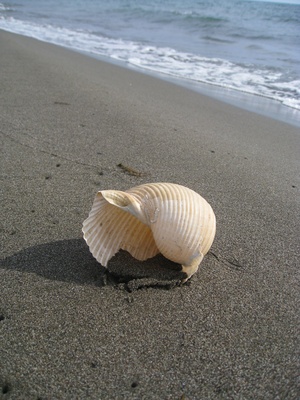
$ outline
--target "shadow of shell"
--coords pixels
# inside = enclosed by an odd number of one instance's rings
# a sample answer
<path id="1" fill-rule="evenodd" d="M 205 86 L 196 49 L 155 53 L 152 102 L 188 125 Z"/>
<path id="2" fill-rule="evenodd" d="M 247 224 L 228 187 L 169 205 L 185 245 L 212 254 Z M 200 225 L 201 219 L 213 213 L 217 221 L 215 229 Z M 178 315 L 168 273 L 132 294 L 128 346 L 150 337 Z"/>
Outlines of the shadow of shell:
<path id="1" fill-rule="evenodd" d="M 181 265 L 173 262 L 167 259 L 160 254 L 152 258 L 145 261 L 139 261 L 132 257 L 128 252 L 121 250 L 108 262 L 108 271 L 112 274 L 126 281 L 130 279 L 136 279 L 151 278 L 156 280 L 169 281 L 179 281 L 185 277 L 185 275 L 181 270 Z"/>

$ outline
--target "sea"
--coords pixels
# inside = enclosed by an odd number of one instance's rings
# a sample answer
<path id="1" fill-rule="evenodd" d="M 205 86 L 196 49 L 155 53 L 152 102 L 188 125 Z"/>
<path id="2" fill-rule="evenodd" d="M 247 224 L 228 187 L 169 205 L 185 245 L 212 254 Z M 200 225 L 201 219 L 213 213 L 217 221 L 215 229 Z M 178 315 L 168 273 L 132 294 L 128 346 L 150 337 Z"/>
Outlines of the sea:
<path id="1" fill-rule="evenodd" d="M 300 1 L 221 0 L 38 0 L 15 0 L 0 2 L 0 28 L 5 30 L 62 46 L 148 73 L 153 74 L 232 103 L 244 104 L 262 111 L 271 109 L 271 113 L 285 115 L 300 122 Z"/>

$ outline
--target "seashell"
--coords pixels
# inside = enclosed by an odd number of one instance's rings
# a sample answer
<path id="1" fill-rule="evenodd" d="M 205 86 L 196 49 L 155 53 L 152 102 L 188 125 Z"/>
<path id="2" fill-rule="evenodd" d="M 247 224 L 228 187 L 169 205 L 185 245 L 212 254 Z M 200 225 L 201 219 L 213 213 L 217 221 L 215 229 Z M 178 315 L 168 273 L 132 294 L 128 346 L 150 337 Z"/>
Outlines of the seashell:
<path id="1" fill-rule="evenodd" d="M 88 217 L 83 224 L 84 238 L 92 254 L 102 265 L 106 267 L 110 259 L 121 249 L 128 251 L 135 258 L 142 261 L 152 257 L 159 253 L 170 260 L 182 265 L 182 270 L 187 276 L 186 281 L 197 271 L 198 267 L 204 256 L 209 250 L 214 240 L 216 228 L 216 221 L 214 213 L 207 201 L 194 191 L 178 184 L 166 183 L 149 183 L 132 188 L 126 191 L 110 190 L 99 191 L 96 196 L 91 210 Z"/>

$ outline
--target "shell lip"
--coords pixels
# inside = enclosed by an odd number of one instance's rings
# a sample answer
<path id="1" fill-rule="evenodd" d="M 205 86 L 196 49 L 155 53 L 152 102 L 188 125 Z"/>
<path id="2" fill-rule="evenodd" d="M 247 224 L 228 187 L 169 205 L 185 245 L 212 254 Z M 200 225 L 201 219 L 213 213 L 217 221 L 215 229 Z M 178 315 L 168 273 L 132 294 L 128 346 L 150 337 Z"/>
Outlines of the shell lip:
<path id="1" fill-rule="evenodd" d="M 118 207 L 123 208 L 130 206 L 131 200 L 128 195 L 125 195 L 125 193 L 120 191 L 112 190 L 104 190 L 99 192 L 107 202 Z"/>

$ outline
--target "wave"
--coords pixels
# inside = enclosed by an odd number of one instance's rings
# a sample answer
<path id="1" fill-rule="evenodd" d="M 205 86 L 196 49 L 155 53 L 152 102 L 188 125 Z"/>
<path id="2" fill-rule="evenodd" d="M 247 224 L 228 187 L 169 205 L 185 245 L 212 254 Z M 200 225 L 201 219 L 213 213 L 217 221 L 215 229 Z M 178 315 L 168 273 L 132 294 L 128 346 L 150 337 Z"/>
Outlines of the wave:
<path id="1" fill-rule="evenodd" d="M 203 36 L 203 39 L 208 41 L 220 43 L 230 44 L 235 43 L 233 42 L 235 41 L 226 39 L 210 36 Z"/>
<path id="2" fill-rule="evenodd" d="M 82 30 L 74 30 L 54 26 L 49 24 L 41 25 L 31 22 L 18 20 L 12 17 L 6 18 L 0 17 L 0 28 L 13 32 L 80 51 L 86 52 L 96 56 L 104 56 L 122 62 L 140 69 L 162 74 L 187 81 L 212 85 L 260 96 L 276 100 L 287 106 L 300 110 L 300 81 L 285 75 L 282 70 L 271 67 L 262 67 L 248 64 L 236 63 L 219 58 L 209 58 L 190 53 L 181 52 L 169 47 L 158 47 L 139 42 L 110 38 L 99 33 L 94 33 Z"/>
<path id="3" fill-rule="evenodd" d="M 10 7 L 2 3 L 0 3 L 0 10 L 1 12 L 14 11 L 13 8 Z"/>
<path id="4" fill-rule="evenodd" d="M 163 23 L 175 23 L 179 21 L 183 21 L 185 23 L 191 23 L 194 25 L 203 26 L 201 27 L 219 25 L 223 23 L 227 22 L 227 18 L 211 15 L 207 15 L 200 13 L 195 10 L 188 11 L 185 9 L 182 10 L 169 8 L 163 4 L 160 10 L 154 9 L 146 6 L 146 5 L 141 6 L 137 6 L 130 7 L 129 5 L 120 8 L 116 8 L 114 11 L 115 14 L 119 14 L 121 16 L 126 15 L 128 19 L 139 18 L 148 21 Z"/>
<path id="5" fill-rule="evenodd" d="M 191 20 L 189 19 L 195 20 L 209 24 L 213 24 L 217 23 L 226 22 L 227 20 L 226 18 L 216 17 L 207 15 L 203 15 L 196 12 L 190 12 L 192 13 L 186 12 L 188 13 L 184 13 L 180 14 L 183 15 L 186 19 Z"/>

